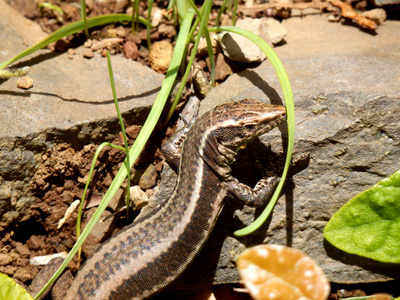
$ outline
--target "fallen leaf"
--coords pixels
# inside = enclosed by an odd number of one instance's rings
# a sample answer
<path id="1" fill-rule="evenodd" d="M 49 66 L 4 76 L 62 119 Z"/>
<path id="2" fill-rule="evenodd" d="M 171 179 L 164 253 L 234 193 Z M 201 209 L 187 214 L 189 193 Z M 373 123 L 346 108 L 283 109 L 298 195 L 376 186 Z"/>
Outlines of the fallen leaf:
<path id="1" fill-rule="evenodd" d="M 322 300 L 327 299 L 330 289 L 329 283 L 323 272 L 315 262 L 308 256 L 299 250 L 279 245 L 259 245 L 248 249 L 241 254 L 237 260 L 237 267 L 245 285 L 254 299 L 259 300 Z"/>

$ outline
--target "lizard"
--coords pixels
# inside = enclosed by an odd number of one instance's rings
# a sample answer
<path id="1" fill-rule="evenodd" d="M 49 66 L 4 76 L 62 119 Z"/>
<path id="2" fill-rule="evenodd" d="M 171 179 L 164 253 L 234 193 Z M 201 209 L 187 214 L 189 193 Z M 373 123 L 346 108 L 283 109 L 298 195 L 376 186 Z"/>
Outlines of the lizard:
<path id="1" fill-rule="evenodd" d="M 251 206 L 258 206 L 264 204 L 279 181 L 279 177 L 264 177 L 252 188 L 240 182 L 231 175 L 231 165 L 235 160 L 237 153 L 251 140 L 274 128 L 286 119 L 286 110 L 284 106 L 267 104 L 253 99 L 244 99 L 219 105 L 193 122 L 190 127 L 170 138 L 170 142 L 162 149 L 167 161 L 178 169 L 178 177 L 175 189 L 171 196 L 163 202 L 161 208 L 139 216 L 128 226 L 100 246 L 78 273 L 63 299 L 67 300 L 86 299 L 90 300 L 101 299 L 147 299 L 151 298 L 168 286 L 186 269 L 205 244 L 228 197 L 235 198 Z"/>

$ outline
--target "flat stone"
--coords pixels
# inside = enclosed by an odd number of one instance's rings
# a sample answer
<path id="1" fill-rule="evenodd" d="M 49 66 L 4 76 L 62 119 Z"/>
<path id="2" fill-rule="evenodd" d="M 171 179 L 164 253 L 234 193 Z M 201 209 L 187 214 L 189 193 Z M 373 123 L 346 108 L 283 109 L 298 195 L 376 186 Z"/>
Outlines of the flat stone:
<path id="1" fill-rule="evenodd" d="M 323 15 L 284 20 L 283 24 L 288 30 L 285 45 L 275 48 L 289 76 L 294 94 L 296 115 L 295 154 L 309 153 L 311 158 L 307 167 L 295 175 L 292 184 L 288 183 L 270 218 L 258 231 L 247 237 L 235 238 L 233 232 L 250 224 L 254 217 L 254 209 L 240 206 L 229 200 L 207 245 L 176 287 L 182 287 L 204 284 L 204 278 L 211 278 L 215 283 L 240 282 L 234 263 L 237 256 L 247 247 L 262 243 L 288 245 L 302 250 L 318 262 L 331 281 L 346 283 L 370 282 L 388 280 L 399 277 L 400 265 L 384 264 L 340 251 L 324 240 L 323 229 L 333 214 L 353 197 L 400 169 L 400 136 L 400 96 L 399 73 L 400 49 L 400 21 L 386 21 L 384 26 L 379 27 L 376 35 L 371 35 L 355 27 L 332 23 Z M 269 62 L 265 61 L 259 67 L 230 76 L 227 81 L 213 89 L 202 102 L 200 115 L 221 103 L 246 98 L 254 98 L 277 104 L 283 104 L 281 88 L 275 72 Z M 239 153 L 237 164 L 233 168 L 234 176 L 245 182 L 255 175 L 254 161 L 262 158 L 267 152 L 266 147 L 256 141 Z M 260 140 L 271 145 L 275 152 L 281 147 L 281 132 L 285 133 L 285 125 L 263 136 Z M 160 193 L 165 197 L 166 191 L 160 188 Z M 167 175 L 169 186 L 172 179 Z M 256 215 L 260 214 L 262 210 L 258 209 Z"/>
<path id="2" fill-rule="evenodd" d="M 20 61 L 15 63 L 19 66 L 31 66 L 30 75 L 36 84 L 28 91 L 22 91 L 16 87 L 17 78 L 12 78 L 1 83 L 0 90 L 1 99 L 0 124 L 1 129 L 0 138 L 19 136 L 23 136 L 52 127 L 60 129 L 65 129 L 81 123 L 116 116 L 110 84 L 106 59 L 97 55 L 90 60 L 84 58 L 70 60 L 67 53 L 57 53 L 47 50 L 41 50 Z M 164 76 L 139 63 L 125 59 L 121 54 L 111 58 L 119 104 L 122 112 L 145 106 L 149 107 L 154 101 Z M 4 61 L 16 55 L 27 48 L 26 43 L 30 46 L 47 36 L 40 32 L 37 24 L 33 23 L 21 16 L 1 0 L 0 9 L 4 13 L 0 23 L 1 37 L 3 41 L 0 47 L 0 61 Z"/>
<path id="3" fill-rule="evenodd" d="M 0 224 L 5 227 L 16 220 L 20 221 L 29 217 L 29 208 L 35 199 L 30 192 L 30 180 L 40 166 L 42 154 L 57 143 L 65 143 L 79 147 L 92 142 L 109 141 L 119 127 L 112 95 L 106 59 L 97 54 L 90 60 L 82 58 L 82 53 L 85 48 L 81 46 L 77 50 L 73 60 L 69 53 L 59 53 L 48 50 L 40 50 L 15 63 L 11 67 L 30 66 L 29 76 L 34 80 L 34 86 L 28 90 L 22 90 L 17 87 L 18 77 L 0 81 L 0 156 L 0 196 L 2 200 L 0 206 Z M 128 125 L 142 125 L 159 91 L 164 76 L 137 62 L 128 60 L 121 55 L 111 57 L 120 109 Z M 2 42 L 0 46 L 0 62 L 9 59 L 46 37 L 38 25 L 26 19 L 4 2 L 0 0 L 0 10 L 2 14 L 0 21 L 0 34 Z"/>
<path id="4" fill-rule="evenodd" d="M 246 63 L 259 62 L 263 61 L 266 57 L 263 51 L 259 48 L 251 41 L 245 37 L 234 33 L 227 32 L 222 34 L 221 45 L 225 56 L 234 61 L 242 62 Z M 245 18 L 237 21 L 237 27 L 247 30 L 257 35 L 266 41 L 271 46 L 280 42 L 281 42 L 288 32 L 280 22 L 272 18 L 259 18 L 255 19 L 251 18 Z"/>

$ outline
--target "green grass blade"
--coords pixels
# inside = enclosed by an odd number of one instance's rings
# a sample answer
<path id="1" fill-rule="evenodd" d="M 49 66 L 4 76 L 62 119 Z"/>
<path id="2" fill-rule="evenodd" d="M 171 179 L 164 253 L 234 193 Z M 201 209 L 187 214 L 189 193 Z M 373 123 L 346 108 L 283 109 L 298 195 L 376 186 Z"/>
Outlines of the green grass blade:
<path id="1" fill-rule="evenodd" d="M 210 29 L 209 31 L 215 31 L 219 32 L 223 31 L 227 31 L 239 34 L 247 38 L 256 44 L 266 55 L 276 72 L 282 88 L 287 112 L 288 136 L 288 147 L 285 165 L 281 179 L 268 205 L 262 213 L 251 225 L 250 225 L 233 233 L 237 236 L 242 236 L 250 234 L 256 230 L 266 221 L 273 209 L 279 197 L 279 195 L 285 181 L 291 161 L 294 143 L 294 104 L 292 91 L 288 77 L 282 63 L 277 55 L 269 45 L 260 37 L 246 30 L 240 28 L 228 26 L 229 27 L 218 27 Z"/>
<path id="2" fill-rule="evenodd" d="M 183 55 L 185 52 L 186 39 L 195 13 L 189 9 L 182 23 L 180 29 L 173 55 L 169 68 L 167 72 L 160 91 L 145 123 L 129 153 L 131 168 L 145 145 L 162 113 L 164 107 L 169 95 L 172 90 Z M 63 263 L 49 281 L 35 297 L 37 299 L 61 274 L 83 243 L 97 222 L 110 201 L 117 192 L 127 175 L 126 167 L 121 167 L 114 179 L 111 185 L 107 191 L 102 201 L 86 227 Z"/>
<path id="3" fill-rule="evenodd" d="M 87 39 L 88 37 L 89 39 L 88 24 L 86 10 L 86 1 L 84 0 L 80 0 L 80 7 L 81 19 L 83 22 L 85 35 Z"/>
<path id="4" fill-rule="evenodd" d="M 204 30 L 205 34 L 209 36 L 207 28 L 208 17 L 210 14 L 211 9 L 212 5 L 212 0 L 207 0 L 203 5 L 203 13 L 198 10 L 193 4 L 191 8 L 195 11 L 197 15 L 200 20 L 200 26 L 198 30 L 194 45 L 193 46 L 190 58 L 184 74 L 181 81 L 181 85 L 178 90 L 177 94 L 167 116 L 166 121 L 168 121 L 173 114 L 178 103 L 184 88 L 185 88 L 185 84 L 190 74 L 191 67 L 193 64 L 197 51 L 199 42 Z M 194 35 L 193 27 L 198 23 L 195 23 L 192 28 L 187 39 L 189 41 L 193 38 L 189 35 Z M 192 1 L 188 1 L 189 4 L 192 4 Z M 206 18 L 201 17 L 204 15 L 207 16 Z"/>
<path id="5" fill-rule="evenodd" d="M 82 20 L 70 24 L 66 26 L 61 28 L 48 36 L 47 38 L 23 51 L 14 57 L 4 62 L 0 63 L 0 69 L 3 69 L 12 63 L 36 51 L 45 47 L 51 43 L 59 40 L 64 37 L 78 32 L 84 30 L 84 23 Z M 124 14 L 109 14 L 111 15 L 100 16 L 87 19 L 87 24 L 88 28 L 91 28 L 111 23 L 122 23 L 131 21 L 131 16 Z M 139 21 L 147 27 L 147 22 L 144 18 L 140 17 Z"/>
<path id="6" fill-rule="evenodd" d="M 129 152 L 128 140 L 125 129 L 124 123 L 121 112 L 120 110 L 116 92 L 115 84 L 113 74 L 111 62 L 110 55 L 109 51 L 107 51 L 107 61 L 109 72 L 110 81 L 115 107 L 121 128 L 122 135 L 123 135 L 125 151 L 126 155 L 126 159 L 124 160 L 124 164 L 126 168 L 127 174 L 127 181 L 126 204 L 127 208 L 126 206 L 127 217 L 129 217 L 130 197 L 130 180 L 131 176 L 130 169 L 131 168 Z"/>

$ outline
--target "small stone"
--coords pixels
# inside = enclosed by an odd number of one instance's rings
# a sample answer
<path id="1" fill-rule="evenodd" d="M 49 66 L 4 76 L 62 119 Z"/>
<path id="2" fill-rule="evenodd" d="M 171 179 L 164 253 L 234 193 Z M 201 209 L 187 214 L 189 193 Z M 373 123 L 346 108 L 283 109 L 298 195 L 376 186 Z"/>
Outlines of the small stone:
<path id="1" fill-rule="evenodd" d="M 93 51 L 89 48 L 84 48 L 82 52 L 82 56 L 85 58 L 90 58 L 94 57 L 94 55 Z"/>
<path id="2" fill-rule="evenodd" d="M 17 81 L 17 87 L 23 89 L 29 89 L 33 87 L 33 79 L 31 77 L 27 76 L 20 78 Z"/>
<path id="3" fill-rule="evenodd" d="M 0 266 L 4 266 L 8 265 L 12 263 L 13 259 L 10 255 L 2 253 L 0 253 Z"/>
<path id="4" fill-rule="evenodd" d="M 125 42 L 123 46 L 123 50 L 125 55 L 125 57 L 130 58 L 133 60 L 135 60 L 138 58 L 139 52 L 137 45 L 135 43 L 128 41 L 126 42 Z"/>
<path id="5" fill-rule="evenodd" d="M 17 268 L 17 267 L 10 265 L 8 265 L 4 267 L 3 273 L 9 276 L 11 276 L 16 272 Z"/>
<path id="6" fill-rule="evenodd" d="M 68 47 L 68 43 L 63 39 L 61 39 L 57 41 L 54 46 L 56 51 L 61 52 L 65 52 Z"/>
<path id="7" fill-rule="evenodd" d="M 142 175 L 139 181 L 139 186 L 144 190 L 150 189 L 156 185 L 156 183 L 158 175 L 157 171 L 154 165 L 150 164 L 143 174 Z"/>
<path id="8" fill-rule="evenodd" d="M 16 242 L 16 250 L 20 255 L 22 257 L 29 257 L 31 253 L 28 247 L 25 245 L 19 242 Z"/>
<path id="9" fill-rule="evenodd" d="M 102 215 L 102 222 L 98 222 L 89 235 L 86 240 L 82 247 L 83 252 L 86 257 L 88 257 L 92 255 L 101 242 L 108 238 L 115 229 L 115 226 L 113 225 L 114 217 L 112 217 L 110 212 L 106 210 Z M 85 213 L 85 217 L 84 224 L 85 226 L 93 215 L 96 209 L 93 207 Z"/>
<path id="10" fill-rule="evenodd" d="M 175 27 L 171 24 L 160 23 L 159 27 L 158 28 L 158 32 L 160 33 L 161 37 L 171 38 L 175 36 L 176 36 L 176 31 Z"/>
<path id="11" fill-rule="evenodd" d="M 126 134 L 127 134 L 129 138 L 134 139 L 136 139 L 140 131 L 141 127 L 136 125 L 131 125 L 126 128 Z"/>
<path id="12" fill-rule="evenodd" d="M 128 6 L 130 2 L 126 0 L 119 0 L 115 2 L 114 11 L 114 13 L 123 13 Z"/>
<path id="13" fill-rule="evenodd" d="M 160 41 L 154 43 L 151 48 L 149 56 L 151 68 L 156 71 L 161 73 L 165 73 L 166 72 L 168 68 L 172 58 L 173 48 L 171 44 L 169 42 L 165 41 Z"/>
<path id="14" fill-rule="evenodd" d="M 263 51 L 252 42 L 243 36 L 232 33 L 223 33 L 221 40 L 221 45 L 225 56 L 232 60 L 240 62 L 250 63 L 263 61 L 266 57 Z M 252 19 L 248 18 L 237 21 L 237 27 L 250 31 L 264 39 L 270 45 L 276 44 L 283 40 L 287 33 L 287 31 L 277 20 L 270 18 Z"/>
<path id="15" fill-rule="evenodd" d="M 93 42 L 91 39 L 89 39 L 84 42 L 84 47 L 89 48 L 92 46 Z"/>
<path id="16" fill-rule="evenodd" d="M 234 73 L 233 69 L 234 63 L 224 56 L 222 53 L 218 53 L 215 58 L 215 80 L 218 81 L 222 81 L 226 79 L 226 78 Z M 207 64 L 209 67 L 209 58 L 207 58 Z"/>
<path id="17" fill-rule="evenodd" d="M 45 245 L 43 238 L 41 238 L 35 235 L 32 235 L 27 242 L 27 246 L 31 249 L 33 250 L 37 250 L 44 247 Z"/>
<path id="18" fill-rule="evenodd" d="M 207 42 L 205 38 L 203 37 L 202 37 L 199 42 L 198 48 L 197 51 L 197 55 L 200 57 L 208 57 L 208 53 Z M 214 33 L 211 37 L 211 42 L 214 54 L 218 52 L 217 50 L 220 48 L 217 39 L 217 35 L 215 34 Z"/>
<path id="19" fill-rule="evenodd" d="M 69 59 L 73 59 L 75 58 L 77 53 L 75 49 L 69 48 L 67 51 L 67 56 Z"/>
<path id="20" fill-rule="evenodd" d="M 386 12 L 384 9 L 380 8 L 376 8 L 368 11 L 364 11 L 361 15 L 376 22 L 377 24 L 381 24 L 382 23 L 386 20 L 387 16 Z"/>
<path id="21" fill-rule="evenodd" d="M 141 187 L 137 185 L 132 187 L 131 186 L 130 191 L 131 205 L 134 210 L 138 210 L 142 208 L 149 203 L 149 200 L 147 194 L 140 188 Z"/>
<path id="22" fill-rule="evenodd" d="M 13 278 L 14 278 L 23 282 L 25 282 L 24 283 L 33 279 L 33 276 L 29 270 L 25 268 L 19 268 L 14 274 Z"/>

